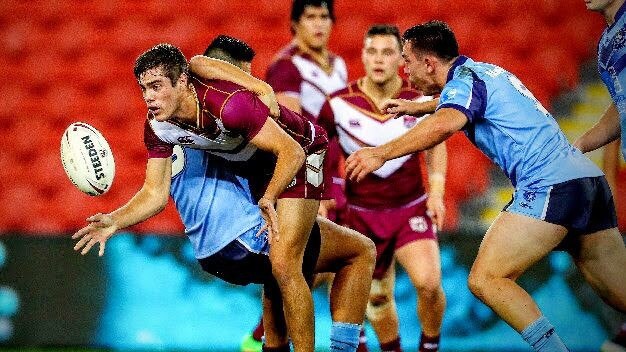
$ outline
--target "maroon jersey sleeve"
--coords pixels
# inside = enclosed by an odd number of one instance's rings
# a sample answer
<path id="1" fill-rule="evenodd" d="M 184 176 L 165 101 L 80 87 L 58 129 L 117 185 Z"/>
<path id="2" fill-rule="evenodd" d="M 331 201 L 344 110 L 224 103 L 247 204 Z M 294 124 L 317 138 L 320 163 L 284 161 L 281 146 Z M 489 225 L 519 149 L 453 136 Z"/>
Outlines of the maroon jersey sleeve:
<path id="1" fill-rule="evenodd" d="M 241 90 L 230 95 L 224 103 L 220 113 L 220 118 L 224 126 L 227 130 L 241 135 L 249 141 L 255 137 L 264 125 L 269 115 L 269 108 L 253 93 L 246 90 Z"/>
<path id="2" fill-rule="evenodd" d="M 285 92 L 290 92 L 300 94 L 302 80 L 302 76 L 295 65 L 287 58 L 282 58 L 273 62 L 267 70 L 266 81 L 273 88 L 276 93 Z"/>
<path id="3" fill-rule="evenodd" d="M 170 157 L 173 153 L 173 145 L 168 143 L 164 142 L 157 137 L 149 123 L 150 122 L 146 119 L 144 127 L 144 143 L 148 152 L 148 158 L 165 158 Z"/>
<path id="4" fill-rule="evenodd" d="M 330 105 L 330 101 L 327 99 L 320 111 L 316 124 L 320 126 L 325 129 L 328 135 L 329 139 L 336 136 L 335 120 L 333 111 Z"/>

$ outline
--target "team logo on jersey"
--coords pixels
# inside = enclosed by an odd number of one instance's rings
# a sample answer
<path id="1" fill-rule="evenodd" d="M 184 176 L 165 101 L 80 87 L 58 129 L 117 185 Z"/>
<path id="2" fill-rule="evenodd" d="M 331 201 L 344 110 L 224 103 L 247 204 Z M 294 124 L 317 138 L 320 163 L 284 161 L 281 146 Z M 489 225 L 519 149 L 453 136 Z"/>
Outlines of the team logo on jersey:
<path id="1" fill-rule="evenodd" d="M 417 120 L 417 117 L 408 115 L 403 116 L 403 120 L 405 128 L 409 129 L 416 125 Z"/>
<path id="2" fill-rule="evenodd" d="M 349 126 L 352 127 L 361 127 L 360 122 L 361 121 L 357 119 L 353 119 L 349 121 Z"/>
<path id="3" fill-rule="evenodd" d="M 186 136 L 182 136 L 177 138 L 177 141 L 181 144 L 194 144 L 194 141 L 191 136 L 187 135 Z"/>
<path id="4" fill-rule="evenodd" d="M 411 217 L 409 220 L 409 225 L 412 231 L 417 232 L 423 233 L 424 232 L 428 229 L 428 224 L 425 217 L 421 216 L 414 216 L 416 217 Z"/>

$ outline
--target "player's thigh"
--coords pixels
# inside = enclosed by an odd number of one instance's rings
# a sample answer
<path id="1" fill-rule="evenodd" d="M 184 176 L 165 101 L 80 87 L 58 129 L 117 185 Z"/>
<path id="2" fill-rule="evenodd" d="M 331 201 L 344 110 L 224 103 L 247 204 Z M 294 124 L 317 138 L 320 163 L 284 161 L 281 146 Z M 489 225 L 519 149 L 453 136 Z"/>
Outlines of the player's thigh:
<path id="1" fill-rule="evenodd" d="M 279 240 L 273 242 L 270 248 L 270 258 L 278 253 L 282 256 L 288 258 L 301 258 L 308 240 L 313 225 L 317 215 L 317 210 L 319 207 L 319 200 L 296 198 L 282 198 L 277 201 L 276 211 L 278 215 L 279 229 Z"/>
<path id="2" fill-rule="evenodd" d="M 626 266 L 626 248 L 624 244 L 624 239 L 616 228 L 611 228 L 590 234 L 578 236 L 571 240 L 572 244 L 568 249 L 575 262 L 592 285 L 597 282 L 609 280 L 614 276 L 623 276 L 623 270 Z"/>
<path id="3" fill-rule="evenodd" d="M 439 249 L 438 242 L 434 239 L 423 239 L 411 242 L 397 249 L 395 253 L 396 259 L 399 263 L 407 272 L 413 284 L 417 287 L 437 288 L 441 282 L 441 270 Z"/>
<path id="4" fill-rule="evenodd" d="M 563 240 L 568 230 L 564 227 L 526 216 L 509 212 L 501 212 L 486 233 L 481 244 L 475 261 L 472 268 L 472 275 L 486 275 L 492 277 L 504 277 L 516 279 L 527 269 L 554 249 Z"/>
<path id="5" fill-rule="evenodd" d="M 375 248 L 373 242 L 368 238 L 355 231 L 343 226 L 338 225 L 331 221 L 322 217 L 318 217 L 317 221 L 320 228 L 321 240 L 320 252 L 315 272 L 336 272 L 344 266 L 356 260 L 360 257 L 373 263 L 375 256 Z"/>

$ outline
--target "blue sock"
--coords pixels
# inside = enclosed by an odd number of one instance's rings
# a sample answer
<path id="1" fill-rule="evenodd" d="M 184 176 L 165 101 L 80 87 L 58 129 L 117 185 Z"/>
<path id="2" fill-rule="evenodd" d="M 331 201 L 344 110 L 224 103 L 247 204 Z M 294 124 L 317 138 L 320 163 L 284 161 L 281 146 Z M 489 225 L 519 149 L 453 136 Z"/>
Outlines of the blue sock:
<path id="1" fill-rule="evenodd" d="M 533 348 L 535 352 L 564 352 L 569 351 L 555 331 L 553 327 L 545 316 L 541 316 L 522 331 L 521 335 L 526 342 Z"/>
<path id="2" fill-rule="evenodd" d="M 331 342 L 330 347 L 330 351 L 355 352 L 359 344 L 359 338 L 361 327 L 361 325 L 352 323 L 334 322 L 332 324 L 330 336 Z"/>

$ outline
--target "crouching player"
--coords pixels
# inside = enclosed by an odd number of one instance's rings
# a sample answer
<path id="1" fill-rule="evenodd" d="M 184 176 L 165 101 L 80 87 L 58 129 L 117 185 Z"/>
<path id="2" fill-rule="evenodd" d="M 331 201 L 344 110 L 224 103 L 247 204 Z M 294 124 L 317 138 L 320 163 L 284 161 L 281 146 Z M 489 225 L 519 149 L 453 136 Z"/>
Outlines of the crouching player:
<path id="1" fill-rule="evenodd" d="M 196 257 L 204 270 L 232 284 L 243 285 L 255 283 L 264 285 L 263 314 L 265 329 L 265 340 L 264 351 L 290 351 L 280 292 L 273 276 L 269 256 L 270 245 L 264 229 L 265 224 L 259 209 L 250 191 L 248 180 L 223 164 L 223 160 L 203 151 L 178 146 L 174 148 L 170 193 L 185 226 L 185 232 L 193 245 Z M 333 322 L 330 335 L 332 351 L 355 351 L 358 344 L 359 333 L 368 299 L 375 258 L 375 248 L 372 241 L 356 232 L 318 216 L 306 247 L 302 269 L 306 277 L 311 278 L 314 273 L 329 272 L 336 273 L 330 296 L 330 305 Z M 74 249 L 86 254 L 96 242 L 100 243 L 100 254 L 104 254 L 105 242 L 118 230 L 111 214 L 97 214 L 87 219 L 89 224 L 74 234 L 73 238 L 79 240 Z"/>

